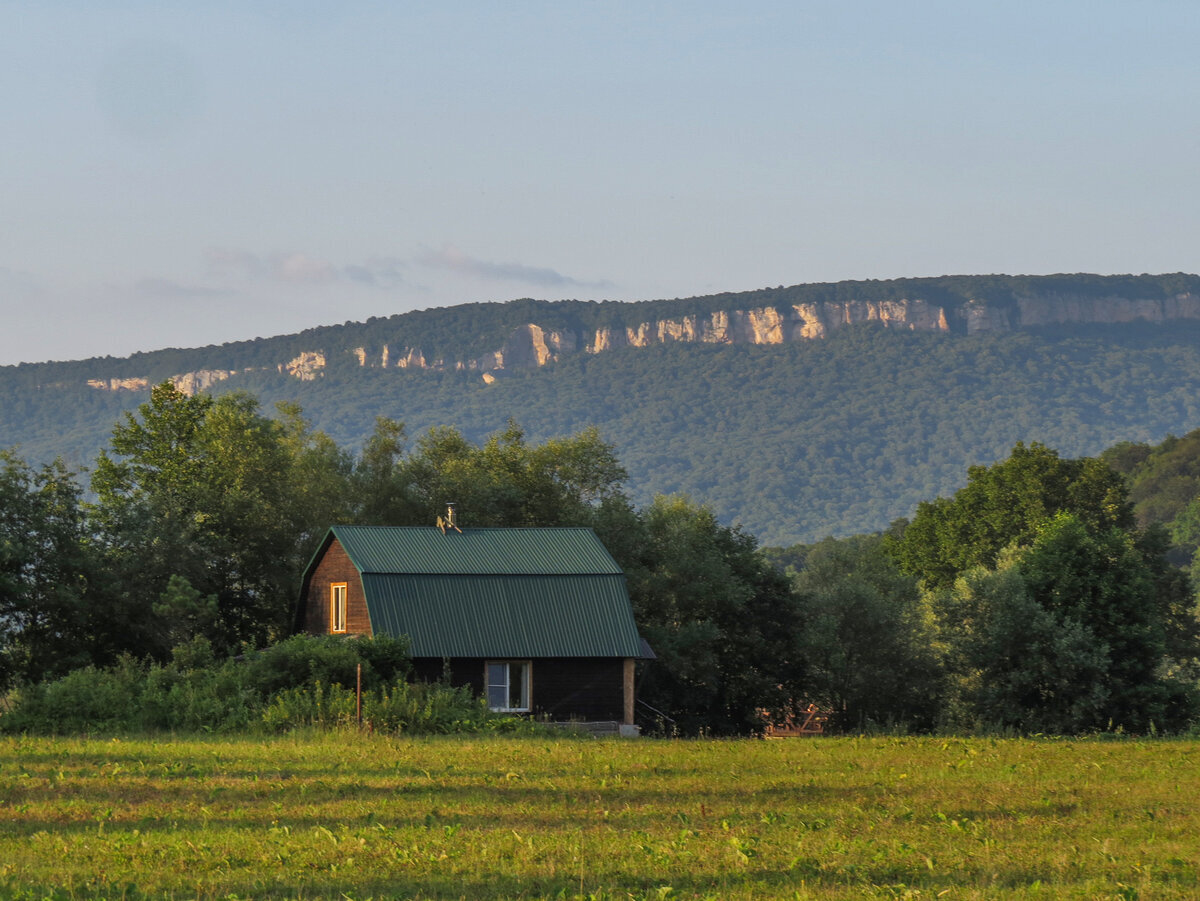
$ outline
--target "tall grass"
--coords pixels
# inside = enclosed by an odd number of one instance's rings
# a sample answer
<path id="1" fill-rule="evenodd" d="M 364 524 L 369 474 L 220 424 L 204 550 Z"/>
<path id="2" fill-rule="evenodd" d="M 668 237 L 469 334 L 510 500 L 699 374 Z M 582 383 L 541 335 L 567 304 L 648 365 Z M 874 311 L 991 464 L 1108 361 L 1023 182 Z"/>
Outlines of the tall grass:
<path id="1" fill-rule="evenodd" d="M 553 737 L 433 737 L 412 739 L 344 732 L 232 740 L 0 739 L 0 897 L 55 898 L 716 898 L 1188 899 L 1200 897 L 1200 810 L 1194 801 L 1200 755 L 1197 741 L 860 738 L 777 741 L 624 741 Z"/>

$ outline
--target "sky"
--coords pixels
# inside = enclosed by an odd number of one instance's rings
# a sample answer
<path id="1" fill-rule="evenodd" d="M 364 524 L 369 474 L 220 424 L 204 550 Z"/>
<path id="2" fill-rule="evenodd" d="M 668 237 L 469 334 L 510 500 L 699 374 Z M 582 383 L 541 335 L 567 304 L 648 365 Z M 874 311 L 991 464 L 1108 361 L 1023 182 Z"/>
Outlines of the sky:
<path id="1" fill-rule="evenodd" d="M 1096 0 L 741 2 L 417 2 L 0 0 L 0 365 L 222 343 L 433 307 L 525 297 L 644 300 L 826 281 L 966 274 L 1198 272 L 1200 259 L 1200 5 L 1193 0 Z"/>

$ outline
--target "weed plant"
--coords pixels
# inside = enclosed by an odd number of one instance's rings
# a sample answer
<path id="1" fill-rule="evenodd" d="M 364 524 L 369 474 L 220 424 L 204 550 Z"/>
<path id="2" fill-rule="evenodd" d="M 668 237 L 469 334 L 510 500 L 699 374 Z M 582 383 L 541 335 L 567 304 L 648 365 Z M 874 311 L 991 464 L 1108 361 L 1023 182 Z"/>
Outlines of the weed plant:
<path id="1" fill-rule="evenodd" d="M 171 740 L 0 738 L 0 896 L 32 899 L 487 898 L 656 899 L 660 898 L 1193 899 L 1200 896 L 1200 809 L 1194 800 L 1200 743 L 1189 740 L 1074 740 L 869 737 L 762 741 L 598 740 L 562 736 L 401 738 L 346 731 L 235 739 Z"/>
<path id="2" fill-rule="evenodd" d="M 0 719 L 0 732 L 49 734 L 179 732 L 225 733 L 269 730 L 282 731 L 304 726 L 331 727 L 351 724 L 357 717 L 355 685 L 362 665 L 363 716 L 378 729 L 394 732 L 426 733 L 510 731 L 523 728 L 511 718 L 494 715 L 467 690 L 443 684 L 409 685 L 405 679 L 411 665 L 406 642 L 385 637 L 369 639 L 297 636 L 234 659 L 216 660 L 206 639 L 199 638 L 175 648 L 171 662 L 160 664 L 123 657 L 115 666 L 74 670 L 61 678 L 19 689 Z"/>

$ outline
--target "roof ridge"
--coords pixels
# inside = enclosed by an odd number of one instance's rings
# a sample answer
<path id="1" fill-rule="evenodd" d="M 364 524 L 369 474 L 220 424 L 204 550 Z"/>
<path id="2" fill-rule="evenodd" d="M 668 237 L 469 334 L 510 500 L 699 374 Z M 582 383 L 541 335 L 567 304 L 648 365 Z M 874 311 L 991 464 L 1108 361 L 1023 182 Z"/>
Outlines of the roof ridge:
<path id="1" fill-rule="evenodd" d="M 361 575 L 415 576 L 475 576 L 529 578 L 564 578 L 587 577 L 618 577 L 625 578 L 625 574 L 622 570 L 610 571 L 589 571 L 575 570 L 559 572 L 523 571 L 503 572 L 492 570 L 475 571 L 463 570 L 453 570 L 439 571 L 423 569 L 418 572 L 409 573 L 388 569 L 359 569 Z"/>
<path id="2" fill-rule="evenodd" d="M 595 531 L 589 526 L 464 526 L 461 531 L 545 531 L 549 530 L 558 531 Z M 349 523 L 330 526 L 335 529 L 353 528 L 358 529 L 397 530 L 422 530 L 429 531 L 438 530 L 437 525 L 423 526 L 410 525 L 400 526 L 395 526 L 371 524 L 357 524 Z"/>

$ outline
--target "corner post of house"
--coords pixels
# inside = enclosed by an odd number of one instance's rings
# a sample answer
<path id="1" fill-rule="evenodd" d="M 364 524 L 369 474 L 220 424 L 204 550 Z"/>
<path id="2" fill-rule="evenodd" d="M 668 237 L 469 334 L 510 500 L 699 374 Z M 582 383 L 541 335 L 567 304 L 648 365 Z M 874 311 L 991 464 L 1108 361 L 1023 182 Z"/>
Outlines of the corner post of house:
<path id="1" fill-rule="evenodd" d="M 623 698 L 624 702 L 623 715 L 623 725 L 633 725 L 634 721 L 635 695 L 635 659 L 626 657 L 623 662 Z"/>

